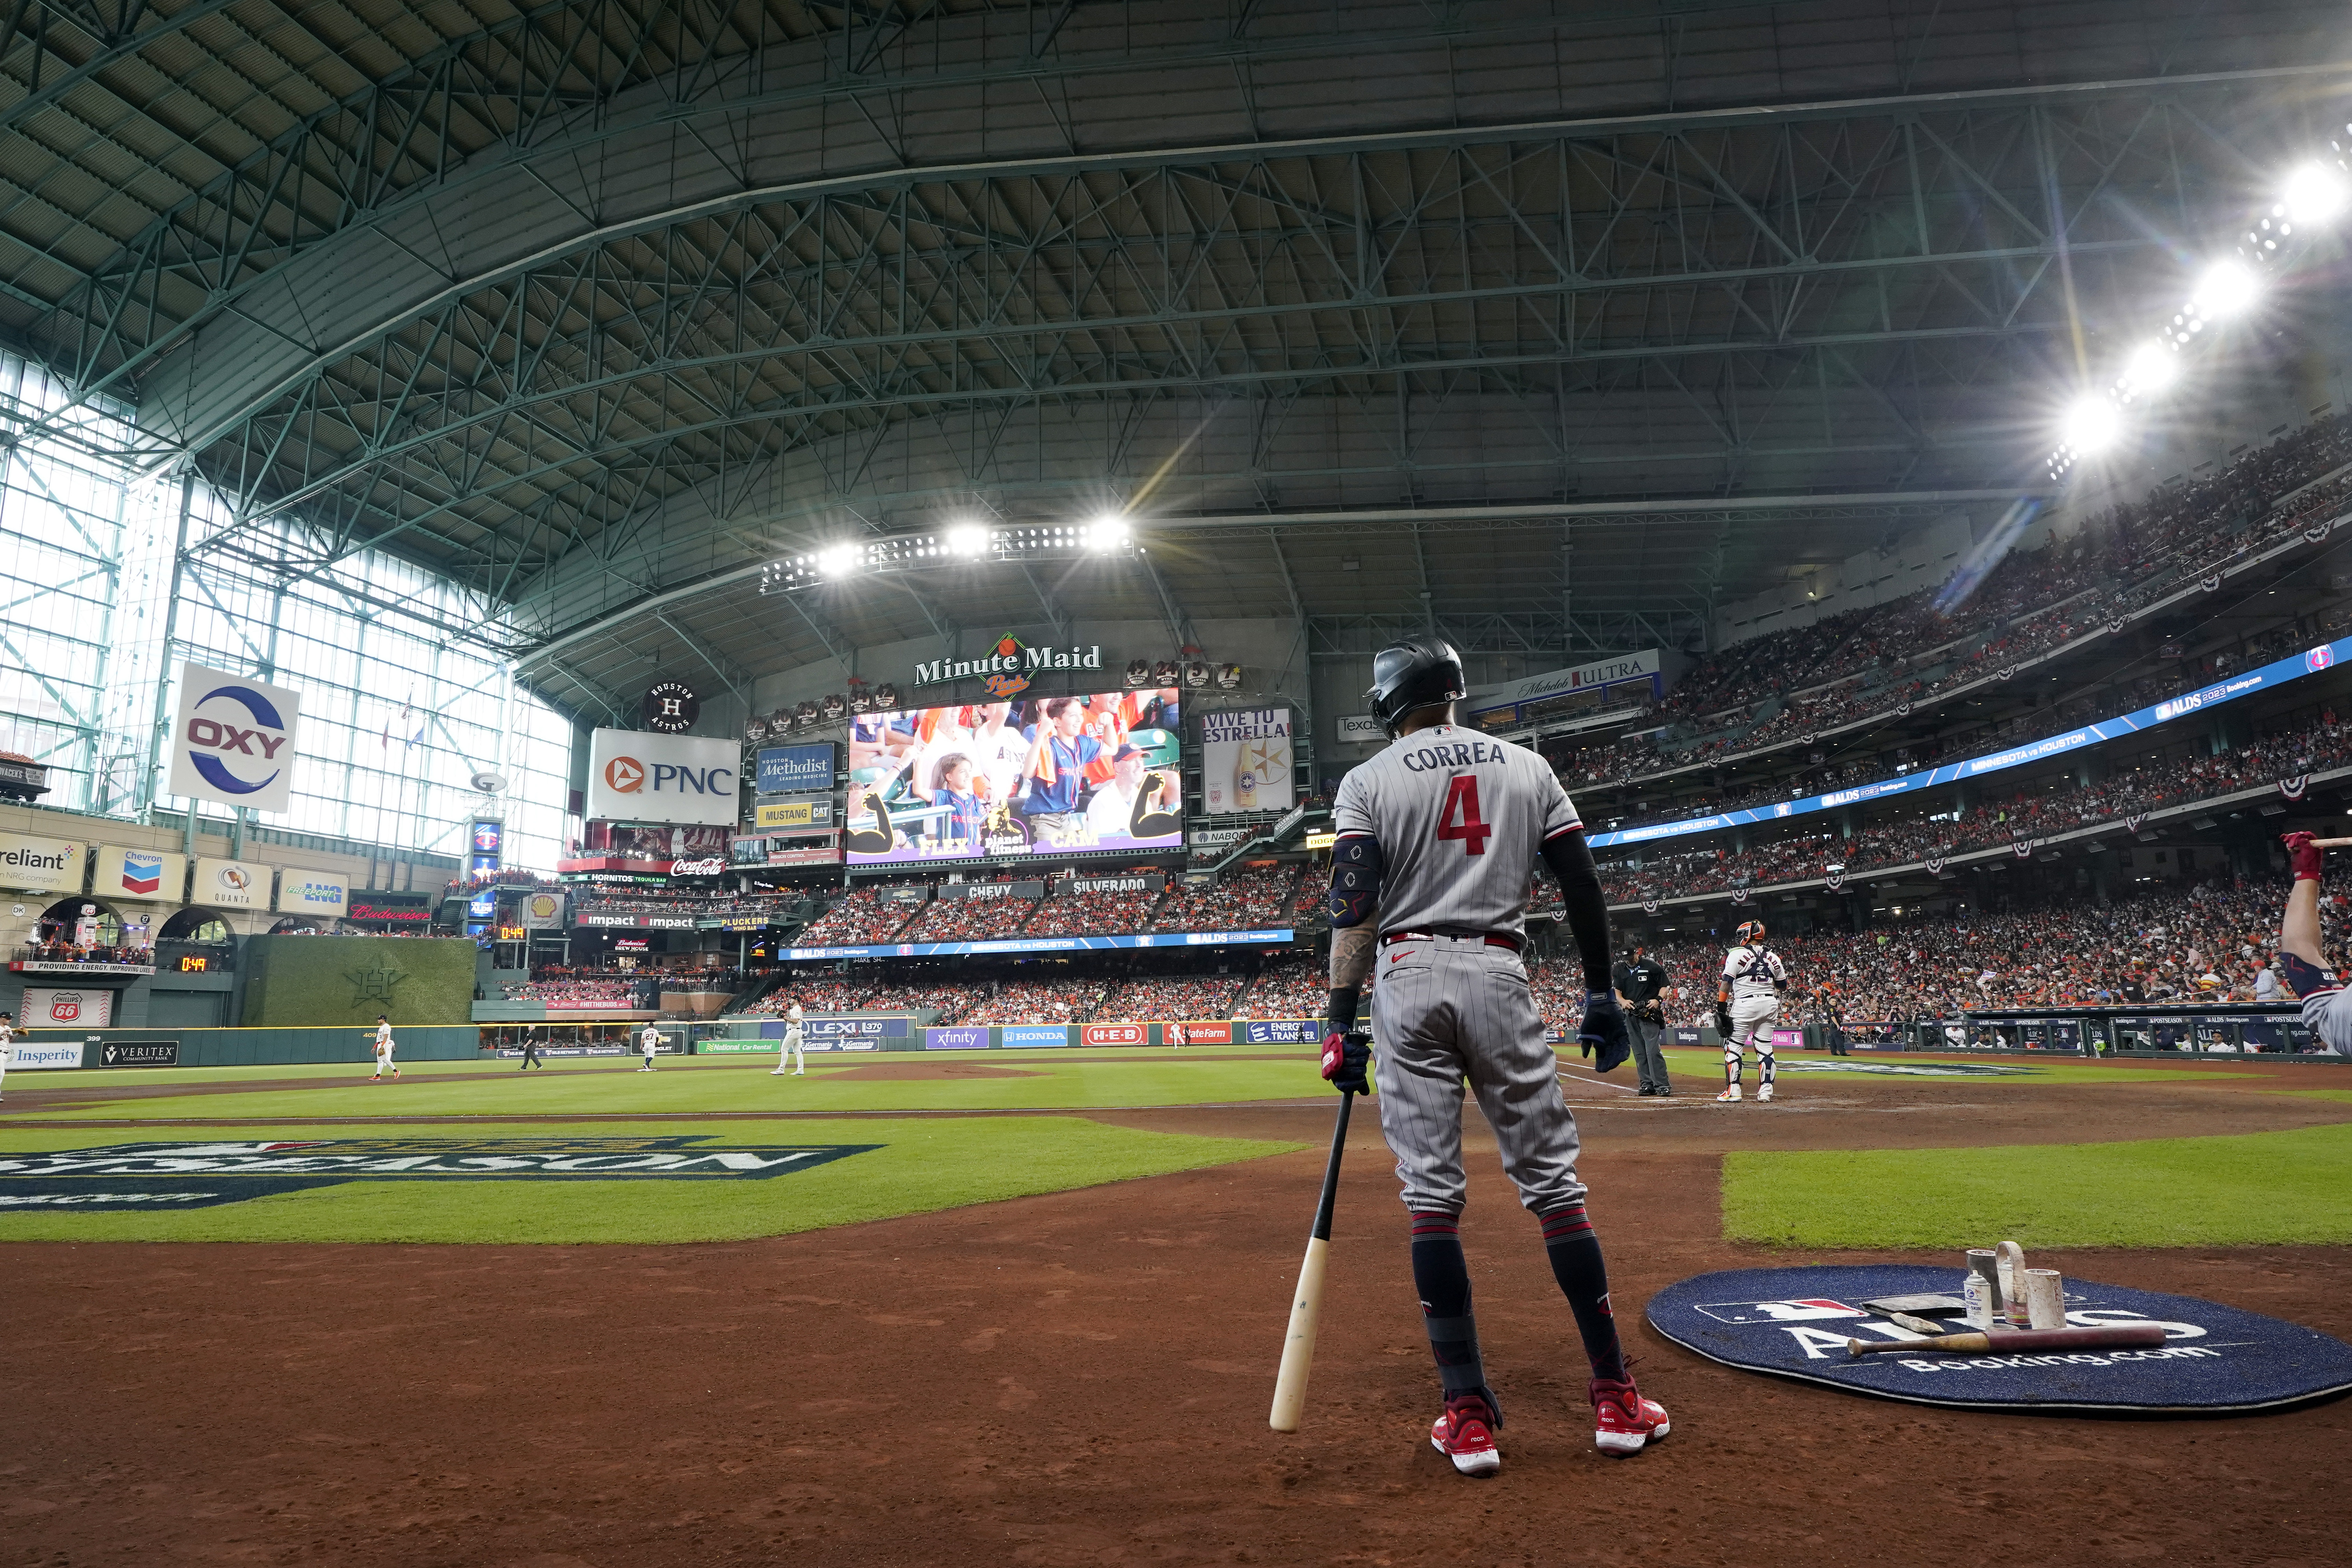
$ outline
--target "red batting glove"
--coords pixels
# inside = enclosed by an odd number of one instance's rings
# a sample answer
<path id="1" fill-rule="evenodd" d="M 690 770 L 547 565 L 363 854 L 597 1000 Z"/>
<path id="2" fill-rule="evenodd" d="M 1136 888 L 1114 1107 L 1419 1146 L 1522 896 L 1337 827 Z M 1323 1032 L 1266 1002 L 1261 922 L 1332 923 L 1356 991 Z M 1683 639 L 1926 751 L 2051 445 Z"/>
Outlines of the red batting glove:
<path id="1" fill-rule="evenodd" d="M 2305 830 L 2281 836 L 2290 856 L 2294 880 L 2322 880 L 2324 852 L 2314 845 L 2315 835 Z"/>

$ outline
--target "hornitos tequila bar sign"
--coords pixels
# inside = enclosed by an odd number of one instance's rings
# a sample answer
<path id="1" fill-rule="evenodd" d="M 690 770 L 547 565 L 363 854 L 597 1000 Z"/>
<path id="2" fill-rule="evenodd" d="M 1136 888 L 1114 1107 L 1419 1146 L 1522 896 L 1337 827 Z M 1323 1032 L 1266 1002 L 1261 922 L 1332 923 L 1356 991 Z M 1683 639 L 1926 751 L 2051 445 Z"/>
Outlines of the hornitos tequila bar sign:
<path id="1" fill-rule="evenodd" d="M 1062 647 L 1029 646 L 1009 633 L 1000 637 L 984 656 L 974 659 L 943 659 L 916 664 L 912 685 L 920 686 L 979 678 L 992 696 L 1007 700 L 1026 689 L 1037 674 L 1099 670 L 1102 667 L 1100 646 Z"/>

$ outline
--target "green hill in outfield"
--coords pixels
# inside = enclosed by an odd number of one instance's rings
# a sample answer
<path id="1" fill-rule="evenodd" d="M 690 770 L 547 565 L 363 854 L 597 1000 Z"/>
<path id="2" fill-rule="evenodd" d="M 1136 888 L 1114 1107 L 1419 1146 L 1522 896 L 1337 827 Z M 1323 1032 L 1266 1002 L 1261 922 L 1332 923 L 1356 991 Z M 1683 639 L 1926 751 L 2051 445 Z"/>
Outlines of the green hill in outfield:
<path id="1" fill-rule="evenodd" d="M 242 1024 L 246 1026 L 371 1026 L 379 1014 L 388 1015 L 396 1026 L 469 1024 L 478 952 L 469 939 L 365 937 L 265 936 L 247 938 L 240 959 L 247 971 Z"/>

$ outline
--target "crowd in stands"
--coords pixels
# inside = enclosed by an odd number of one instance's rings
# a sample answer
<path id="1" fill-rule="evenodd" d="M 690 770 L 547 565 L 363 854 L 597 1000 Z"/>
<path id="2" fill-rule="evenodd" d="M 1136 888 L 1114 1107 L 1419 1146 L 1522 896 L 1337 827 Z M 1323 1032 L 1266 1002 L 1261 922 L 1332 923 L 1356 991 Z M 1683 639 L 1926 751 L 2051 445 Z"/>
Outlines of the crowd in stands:
<path id="1" fill-rule="evenodd" d="M 1101 977 L 1047 976 L 1020 976 L 1002 981 L 992 994 L 977 999 L 961 1013 L 958 1021 L 969 1025 L 992 1024 L 1045 1024 L 1087 1020 L 1097 1016 L 1107 982 Z"/>
<path id="2" fill-rule="evenodd" d="M 1650 729 L 1611 744 L 1556 755 L 1569 785 L 1616 783 L 1829 730 L 1908 703 L 1917 705 L 2015 662 L 2031 658 L 2224 571 L 2237 559 L 2268 548 L 2352 505 L 2352 475 L 2327 476 L 2352 458 L 2352 424 L 2338 415 L 2246 455 L 2220 475 L 2092 518 L 2072 540 L 2010 552 L 1949 615 L 1950 584 L 1738 643 L 1702 661 L 1645 718 Z"/>
<path id="3" fill-rule="evenodd" d="M 1239 973 L 1130 975 L 1113 984 L 1097 1007 L 1097 1016 L 1108 1019 L 1133 1020 L 1211 1019 L 1229 1016 L 1246 977 Z"/>
<path id="4" fill-rule="evenodd" d="M 1001 897 L 997 898 L 941 899 L 927 906 L 919 919 L 898 934 L 898 940 L 905 942 L 960 942 L 1001 939 L 1020 933 L 1038 907 L 1038 900 L 1027 898 Z"/>
<path id="5" fill-rule="evenodd" d="M 1849 874 L 2032 840 L 2352 764 L 2352 731 L 2328 710 L 2308 726 L 2275 733 L 2214 756 L 2134 768 L 2094 783 L 2042 793 L 1987 794 L 1955 820 L 1898 819 L 1869 823 L 1852 839 L 1839 838 L 1814 826 L 1736 854 L 1722 844 L 1682 851 L 1650 849 L 1638 870 L 1623 858 L 1603 863 L 1603 880 L 1612 902 L 1621 903 L 1820 878 L 1833 863 Z"/>
<path id="6" fill-rule="evenodd" d="M 1148 890 L 1130 893 L 1095 891 L 1060 894 L 1045 901 L 1024 933 L 1037 936 L 1116 934 L 1147 931 L 1146 921 L 1160 895 Z"/>
<path id="7" fill-rule="evenodd" d="M 537 979 L 527 983 L 505 984 L 502 988 L 507 1000 L 572 1005 L 597 1004 L 621 1008 L 655 1007 L 656 982 L 612 977 L 574 976 L 571 977 Z"/>
<path id="8" fill-rule="evenodd" d="M 1281 927 L 1304 867 L 1279 862 L 1274 865 L 1244 868 L 1211 886 L 1171 889 L 1154 918 L 1153 930 L 1163 931 L 1255 930 Z"/>
<path id="9" fill-rule="evenodd" d="M 866 888 L 849 890 L 824 913 L 793 940 L 795 946 L 851 946 L 873 944 L 889 941 L 923 908 L 921 904 L 887 900 L 882 889 Z"/>
<path id="10" fill-rule="evenodd" d="M 2284 890 L 2283 881 L 2234 886 L 2217 880 L 2099 905 L 2060 896 L 2014 911 L 1923 917 L 1854 932 L 1774 933 L 1769 940 L 1790 971 L 1792 988 L 1847 1022 L 1930 1020 L 1963 1011 L 2020 1007 L 2256 1000 L 2264 968 L 2273 968 Z M 1681 999 L 1668 1006 L 1669 1022 L 1692 1025 L 1711 1007 L 1724 949 L 1720 941 L 1666 941 L 1650 952 L 1673 975 Z M 1546 1016 L 1556 1024 L 1578 1017 L 1573 963 L 1562 967 L 1568 984 L 1547 993 Z M 2323 907 L 2324 950 L 2339 954 L 2347 932 L 2341 905 Z"/>
<path id="11" fill-rule="evenodd" d="M 1268 961 L 1244 994 L 1239 1005 L 1251 1016 L 1260 1018 L 1309 1018 L 1321 1016 L 1328 1004 L 1328 965 L 1310 954 L 1286 955 Z"/>
<path id="12" fill-rule="evenodd" d="M 53 939 L 37 942 L 20 948 L 14 953 L 16 960 L 26 962 L 129 965 L 152 965 L 154 962 L 152 947 L 127 944 L 86 943 Z"/>
<path id="13" fill-rule="evenodd" d="M 795 974 L 740 1011 L 745 1016 L 782 1016 L 797 1001 L 806 1013 L 858 1011 L 877 987 L 871 977 L 846 979 L 828 975 Z"/>
<path id="14" fill-rule="evenodd" d="M 717 894 L 702 897 L 618 897 L 600 896 L 582 900 L 578 907 L 580 914 L 684 915 L 705 918 L 776 913 L 799 902 L 798 897 L 770 894 Z"/>

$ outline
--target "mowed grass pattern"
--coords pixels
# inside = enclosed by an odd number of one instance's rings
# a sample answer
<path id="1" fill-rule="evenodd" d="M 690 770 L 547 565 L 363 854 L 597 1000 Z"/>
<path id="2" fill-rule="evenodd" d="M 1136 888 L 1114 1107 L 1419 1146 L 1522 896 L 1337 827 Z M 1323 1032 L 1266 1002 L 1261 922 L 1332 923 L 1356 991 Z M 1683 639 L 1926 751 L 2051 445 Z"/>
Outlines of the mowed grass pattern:
<path id="1" fill-rule="evenodd" d="M 173 1211 L 0 1210 L 0 1240 L 667 1243 L 746 1239 L 1090 1186 L 1287 1152 L 1299 1143 L 1158 1133 L 1104 1125 L 1080 1117 L 911 1121 L 858 1118 L 719 1124 L 486 1124 L 460 1130 L 286 1126 L 254 1131 L 56 1128 L 0 1133 L 0 1155 L 130 1142 L 399 1138 L 416 1142 L 698 1135 L 716 1146 L 877 1144 L 880 1147 L 780 1176 L 680 1180 L 474 1180 L 445 1177 L 365 1181 L 268 1195 L 217 1207 Z"/>
<path id="2" fill-rule="evenodd" d="M 2011 1238 L 2030 1247 L 2168 1247 L 2278 1244 L 2341 1244 L 2352 1240 L 2352 1124 L 2233 1136 L 2085 1144 L 1846 1152 L 1735 1152 L 1725 1156 L 1722 1183 L 1723 1226 L 1728 1238 L 1809 1247 L 1961 1248 Z"/>

